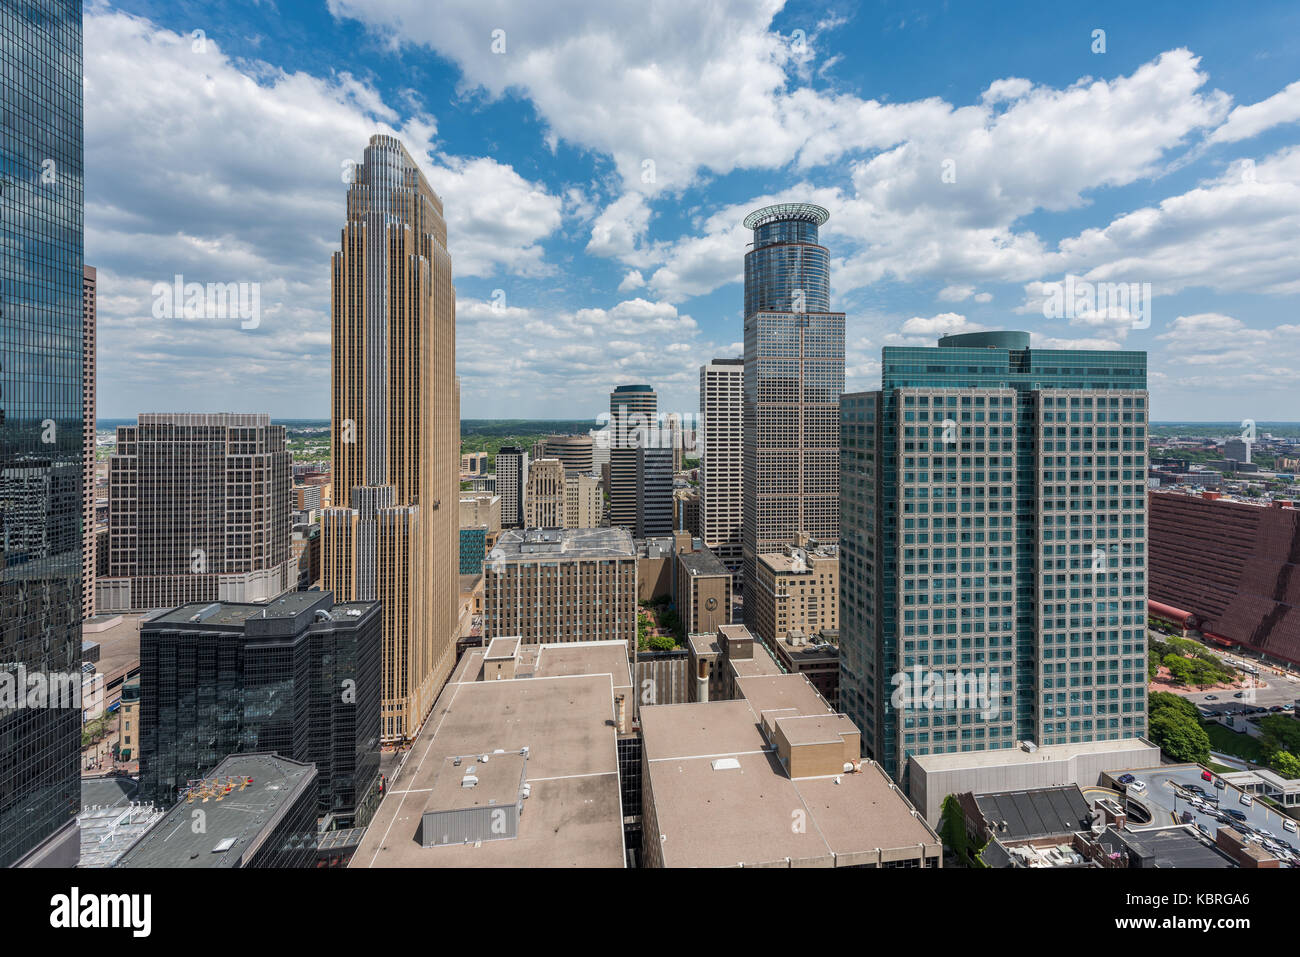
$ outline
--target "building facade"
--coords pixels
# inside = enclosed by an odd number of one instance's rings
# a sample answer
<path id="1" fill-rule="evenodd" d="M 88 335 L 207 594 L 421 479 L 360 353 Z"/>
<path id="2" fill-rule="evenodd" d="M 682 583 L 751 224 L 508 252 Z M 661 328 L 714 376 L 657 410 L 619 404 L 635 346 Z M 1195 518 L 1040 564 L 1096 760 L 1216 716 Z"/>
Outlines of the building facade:
<path id="1" fill-rule="evenodd" d="M 733 572 L 741 569 L 744 473 L 743 466 L 744 358 L 713 360 L 700 368 L 701 457 L 700 472 L 700 534 L 706 544 Z"/>
<path id="2" fill-rule="evenodd" d="M 268 601 L 297 586 L 298 572 L 290 548 L 293 506 L 290 465 L 283 426 L 272 425 L 268 414 L 197 413 L 141 414 L 136 425 L 118 426 L 116 447 L 109 464 L 109 533 L 107 574 L 96 583 L 97 607 L 101 613 L 140 611 L 195 602 L 226 601 Z"/>
<path id="3" fill-rule="evenodd" d="M 530 469 L 529 454 L 520 447 L 501 447 L 495 458 L 496 477 L 495 492 L 501 497 L 501 523 L 503 528 L 518 528 L 526 526 L 525 504 L 527 483 Z"/>
<path id="4" fill-rule="evenodd" d="M 618 640 L 627 642 L 630 654 L 635 653 L 637 636 L 637 554 L 630 534 L 623 528 L 594 529 L 537 529 L 504 531 L 485 563 L 484 633 L 486 638 L 519 636 L 527 643 L 545 644 L 581 641 Z"/>
<path id="5" fill-rule="evenodd" d="M 382 735 L 387 742 L 411 739 L 454 664 L 458 624 L 459 387 L 455 374 L 455 294 L 442 203 L 406 149 L 393 136 L 372 135 L 347 193 L 347 221 L 342 231 L 340 250 L 331 256 L 332 372 L 332 476 L 334 506 L 322 516 L 322 586 L 343 601 L 381 601 L 384 619 Z"/>
<path id="6" fill-rule="evenodd" d="M 543 449 L 545 457 L 557 459 L 563 463 L 566 473 L 570 475 L 592 475 L 594 467 L 593 460 L 593 439 L 588 433 L 579 435 L 553 435 L 544 440 Z"/>
<path id="7" fill-rule="evenodd" d="M 635 505 L 633 529 L 636 538 L 646 538 L 672 535 L 674 528 L 673 448 L 667 444 L 637 448 L 635 455 Z"/>
<path id="8" fill-rule="evenodd" d="M 267 606 L 229 603 L 189 604 L 144 622 L 140 631 L 140 782 L 142 798 L 170 806 L 192 781 L 206 776 L 229 755 L 238 752 L 272 752 L 317 766 L 318 816 L 332 815 L 341 826 L 365 825 L 376 801 L 375 784 L 379 771 L 380 686 L 382 615 L 376 603 L 335 604 L 329 592 L 295 592 Z"/>
<path id="9" fill-rule="evenodd" d="M 882 391 L 843 396 L 840 706 L 863 727 L 863 746 L 898 779 L 910 756 L 1013 748 L 1017 741 L 1065 745 L 1137 737 L 1146 731 L 1146 354 L 1139 352 L 1030 350 L 1028 333 L 994 332 L 944 337 L 937 348 L 887 347 L 883 353 Z M 922 708 L 913 677 L 960 684 L 942 708 Z"/>
<path id="10" fill-rule="evenodd" d="M 829 250 L 818 243 L 818 229 L 830 216 L 824 208 L 807 204 L 782 204 L 759 209 L 745 218 L 744 226 L 753 230 L 753 248 L 745 255 L 742 558 L 746 594 L 756 577 L 758 555 L 788 546 L 802 534 L 824 544 L 836 543 L 839 532 L 839 398 L 844 386 L 844 314 L 830 311 Z M 753 622 L 746 602 L 746 624 Z"/>
<path id="11" fill-rule="evenodd" d="M 731 623 L 732 589 L 732 574 L 708 548 L 687 550 L 683 548 L 676 552 L 676 575 L 674 595 L 678 615 L 686 634 L 716 633 L 719 627 Z"/>
<path id="12" fill-rule="evenodd" d="M 565 483 L 565 528 L 594 528 L 604 525 L 604 497 L 598 480 L 590 475 L 582 474 L 568 474 Z"/>
<path id="13" fill-rule="evenodd" d="M 95 267 L 83 266 L 82 299 L 83 332 L 82 361 L 82 583 L 82 620 L 95 615 L 95 577 L 96 493 L 95 470 L 96 434 L 96 370 L 97 272 Z"/>
<path id="14" fill-rule="evenodd" d="M 637 475 L 638 451 L 650 430 L 657 430 L 657 395 L 649 384 L 631 384 L 616 387 L 610 395 L 609 475 L 608 488 L 610 525 L 634 529 L 637 521 Z"/>
<path id="15" fill-rule="evenodd" d="M 839 560 L 837 547 L 806 542 L 806 546 L 792 546 L 784 551 L 765 553 L 758 557 L 755 585 L 746 595 L 746 604 L 754 604 L 751 631 L 771 647 L 791 636 L 807 637 L 839 628 Z"/>
<path id="16" fill-rule="evenodd" d="M 530 466 L 524 499 L 525 526 L 529 528 L 561 528 L 565 526 L 566 504 L 566 475 L 564 465 L 560 460 L 543 458 L 533 462 Z"/>
<path id="17" fill-rule="evenodd" d="M 51 676 L 79 674 L 82 609 L 83 331 L 83 140 L 82 6 L 72 0 L 53 0 L 40 6 L 6 4 L 0 10 L 0 46 L 6 53 L 0 88 L 0 242 L 4 247 L 3 334 L 0 338 L 0 581 L 0 658 L 6 668 Z M 79 854 L 76 814 L 80 806 L 79 758 L 82 709 L 71 707 L 13 708 L 0 712 L 0 866 L 41 863 L 75 867 Z"/>
<path id="18" fill-rule="evenodd" d="M 1150 577 L 1149 598 L 1181 609 L 1193 616 L 1202 634 L 1221 645 L 1238 644 L 1276 660 L 1300 664 L 1300 584 L 1293 584 L 1295 556 L 1300 555 L 1300 511 L 1292 506 L 1226 500 L 1213 493 L 1204 496 L 1164 491 L 1149 493 Z"/>

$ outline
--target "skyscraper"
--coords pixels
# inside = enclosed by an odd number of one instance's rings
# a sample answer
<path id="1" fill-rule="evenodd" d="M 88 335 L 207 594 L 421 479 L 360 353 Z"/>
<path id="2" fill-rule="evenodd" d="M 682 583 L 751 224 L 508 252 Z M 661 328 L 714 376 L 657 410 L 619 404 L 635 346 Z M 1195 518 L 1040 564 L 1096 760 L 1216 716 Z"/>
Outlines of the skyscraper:
<path id="1" fill-rule="evenodd" d="M 572 475 L 593 475 L 593 440 L 589 433 L 579 435 L 553 435 L 543 441 L 545 457 L 558 459 L 563 463 L 566 473 Z"/>
<path id="2" fill-rule="evenodd" d="M 702 442 L 700 477 L 700 534 L 709 548 L 733 573 L 741 567 L 741 550 L 743 499 L 743 388 L 744 362 L 742 358 L 713 360 L 700 368 L 700 403 Z"/>
<path id="3" fill-rule="evenodd" d="M 565 526 L 566 500 L 566 477 L 564 465 L 559 459 L 543 458 L 531 464 L 525 493 L 525 506 L 526 526 L 530 528 L 561 528 Z"/>
<path id="4" fill-rule="evenodd" d="M 673 513 L 673 447 L 660 443 L 643 446 L 636 450 L 635 471 L 635 512 L 633 532 L 637 539 L 671 536 L 674 530 Z"/>
<path id="5" fill-rule="evenodd" d="M 95 267 L 83 266 L 82 301 L 83 336 L 82 365 L 82 619 L 95 615 L 96 528 L 95 515 L 96 393 L 96 370 L 97 272 Z"/>
<path id="6" fill-rule="evenodd" d="M 5 53 L 0 90 L 0 244 L 5 248 L 0 315 L 0 582 L 0 656 L 8 681 L 24 676 L 57 680 L 80 672 L 82 528 L 83 198 L 82 5 L 76 0 L 51 0 L 41 4 L 6 4 L 0 7 L 0 47 Z M 79 857 L 76 815 L 80 807 L 79 752 L 82 714 L 80 706 L 24 705 L 0 710 L 0 865 L 33 864 L 75 866 Z"/>
<path id="7" fill-rule="evenodd" d="M 455 296 L 442 203 L 403 146 L 393 136 L 372 136 L 347 192 L 347 216 L 339 251 L 332 255 L 332 469 L 335 506 L 322 516 L 322 587 L 344 602 L 379 600 L 383 605 L 382 737 L 391 742 L 413 737 L 454 662 L 458 609 L 459 408 L 455 364 Z"/>
<path id="8" fill-rule="evenodd" d="M 742 557 L 746 593 L 755 580 L 757 555 L 784 549 L 803 534 L 822 544 L 835 544 L 839 533 L 839 398 L 844 386 L 844 314 L 830 312 L 829 251 L 818 243 L 818 229 L 830 216 L 824 208 L 808 204 L 786 203 L 763 208 L 746 216 L 744 226 L 753 230 L 753 245 L 745 257 L 743 444 L 743 493 Z M 747 604 L 745 623 L 754 626 Z"/>
<path id="9" fill-rule="evenodd" d="M 495 458 L 496 492 L 501 496 L 501 523 L 503 528 L 517 528 L 526 526 L 525 505 L 529 472 L 529 455 L 522 447 L 511 446 L 500 448 Z"/>
<path id="10" fill-rule="evenodd" d="M 1146 356 L 1143 352 L 1030 350 L 1027 332 L 989 332 L 944 337 L 937 348 L 888 347 L 883 350 L 881 391 L 843 396 L 840 706 L 863 727 L 863 749 L 897 779 L 906 770 L 906 756 L 1010 748 L 1018 741 L 1055 745 L 1135 737 L 1146 729 Z M 893 693 L 933 674 L 985 692 L 929 708 Z"/>
<path id="11" fill-rule="evenodd" d="M 138 416 L 138 424 L 118 427 L 116 448 L 109 462 L 109 545 L 106 572 L 96 583 L 96 604 L 102 613 L 141 611 L 190 603 L 219 601 L 265 602 L 298 585 L 298 566 L 291 552 L 292 528 L 291 456 L 286 447 L 286 427 L 272 424 L 267 413 L 151 413 Z"/>
<path id="12" fill-rule="evenodd" d="M 645 442 L 647 431 L 657 429 L 657 395 L 649 384 L 630 384 L 616 387 L 610 395 L 610 436 L 609 525 L 635 529 L 637 516 L 636 484 L 638 447 Z"/>

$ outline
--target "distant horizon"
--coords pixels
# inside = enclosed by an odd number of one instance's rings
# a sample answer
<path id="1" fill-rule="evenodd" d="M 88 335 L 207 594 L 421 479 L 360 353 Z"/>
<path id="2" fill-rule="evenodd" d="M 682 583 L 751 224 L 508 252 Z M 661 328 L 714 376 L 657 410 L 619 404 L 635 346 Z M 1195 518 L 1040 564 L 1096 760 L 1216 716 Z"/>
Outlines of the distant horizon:
<path id="1" fill-rule="evenodd" d="M 461 417 L 460 422 L 571 422 L 584 421 L 587 417 L 484 417 Z M 1240 420 L 1232 419 L 1221 420 L 1201 419 L 1175 420 L 1154 420 L 1149 420 L 1148 426 L 1200 425 L 1229 426 L 1235 429 L 1240 428 Z M 279 417 L 271 414 L 272 423 L 328 423 L 330 418 Z M 98 417 L 96 421 L 97 427 L 102 424 L 118 424 L 136 422 L 138 414 L 130 416 Z M 1281 420 L 1261 419 L 1256 421 L 1257 427 L 1272 425 L 1289 426 L 1300 426 L 1300 420 Z M 591 420 L 595 422 L 597 417 L 591 416 Z M 157 413 L 138 413 L 142 414 L 159 414 Z"/>

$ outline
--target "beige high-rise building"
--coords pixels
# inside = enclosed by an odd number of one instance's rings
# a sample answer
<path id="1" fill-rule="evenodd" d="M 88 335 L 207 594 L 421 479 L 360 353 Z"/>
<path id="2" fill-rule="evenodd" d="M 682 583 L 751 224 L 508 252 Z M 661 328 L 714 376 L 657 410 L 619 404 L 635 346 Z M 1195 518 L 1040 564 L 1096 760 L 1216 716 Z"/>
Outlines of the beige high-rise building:
<path id="1" fill-rule="evenodd" d="M 543 458 L 532 462 L 529 471 L 525 493 L 525 523 L 528 528 L 565 528 L 565 471 L 563 463 L 559 459 Z"/>
<path id="2" fill-rule="evenodd" d="M 485 563 L 484 637 L 519 636 L 527 643 L 554 643 L 601 640 L 619 640 L 627 643 L 629 656 L 636 654 L 638 557 L 631 535 L 622 528 L 581 529 L 550 529 L 505 530 Z"/>
<path id="3" fill-rule="evenodd" d="M 589 475 L 581 474 L 570 474 L 566 476 L 565 491 L 565 526 L 569 528 L 594 528 L 603 525 L 604 500 L 599 480 Z"/>
<path id="4" fill-rule="evenodd" d="M 82 379 L 82 408 L 83 422 L 82 445 L 83 472 L 82 485 L 82 620 L 95 615 L 95 566 L 96 544 L 95 504 L 96 400 L 96 380 L 97 272 L 95 267 L 83 265 L 82 310 L 83 324 Z"/>
<path id="5" fill-rule="evenodd" d="M 392 136 L 374 135 L 349 187 L 340 250 L 331 256 L 333 506 L 322 514 L 322 588 L 332 591 L 337 602 L 378 600 L 383 603 L 382 736 L 385 741 L 409 740 L 415 734 L 454 664 L 458 619 L 459 390 L 455 372 L 455 294 L 442 203 L 404 147 Z"/>
<path id="6" fill-rule="evenodd" d="M 700 407 L 703 450 L 701 454 L 699 532 L 705 543 L 727 567 L 734 571 L 741 567 L 742 556 L 743 486 L 743 392 L 744 358 L 726 359 L 720 358 L 700 367 Z"/>
<path id="7" fill-rule="evenodd" d="M 488 534 L 493 536 L 501 530 L 501 497 L 490 493 L 467 493 L 461 492 L 459 500 L 460 515 L 459 526 L 465 528 L 484 526 L 488 529 Z"/>

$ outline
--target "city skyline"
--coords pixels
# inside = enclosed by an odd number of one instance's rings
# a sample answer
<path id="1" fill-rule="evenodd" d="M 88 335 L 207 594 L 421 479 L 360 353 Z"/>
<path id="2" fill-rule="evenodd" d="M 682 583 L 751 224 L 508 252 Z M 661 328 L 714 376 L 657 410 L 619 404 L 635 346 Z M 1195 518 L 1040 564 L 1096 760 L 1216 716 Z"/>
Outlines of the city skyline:
<path id="1" fill-rule="evenodd" d="M 620 381 L 653 382 L 667 411 L 696 409 L 694 370 L 713 357 L 740 354 L 742 214 L 772 201 L 810 200 L 831 210 L 832 292 L 846 316 L 846 391 L 878 387 L 878 349 L 981 328 L 1026 328 L 1037 347 L 1074 343 L 1147 350 L 1152 357 L 1153 418 L 1281 418 L 1298 393 L 1289 316 L 1294 313 L 1296 108 L 1300 94 L 1269 24 L 1296 15 L 1267 5 L 1225 22 L 1103 7 L 1083 15 L 1014 10 L 1031 43 L 1010 50 L 990 39 L 1007 26 L 999 17 L 838 15 L 800 5 L 740 3 L 687 49 L 664 58 L 695 13 L 670 4 L 653 31 L 626 31 L 616 10 L 583 20 L 580 37 L 617 60 L 646 65 L 648 89 L 578 90 L 548 67 L 561 48 L 561 28 L 490 5 L 449 11 L 445 38 L 413 25 L 392 39 L 399 16 L 390 5 L 333 3 L 306 36 L 341 72 L 324 76 L 302 39 L 255 10 L 202 25 L 141 1 L 87 9 L 88 116 L 87 258 L 100 266 L 102 414 L 114 418 L 167 407 L 165 396 L 196 388 L 186 360 L 204 359 L 201 411 L 269 411 L 277 418 L 317 417 L 327 403 L 327 282 L 319 262 L 355 145 L 373 132 L 395 132 L 444 188 L 458 269 L 465 416 L 507 417 L 523 395 L 547 418 L 601 408 L 601 396 Z M 1148 328 L 1092 311 L 1047 319 L 1042 285 L 1069 277 L 1153 284 Z M 186 282 L 258 283 L 258 319 L 156 319 L 156 299 L 179 276 Z M 159 138 L 158 121 L 182 103 L 201 102 L 233 137 Z M 755 63 L 751 74 L 702 91 L 735 111 L 721 114 L 687 95 L 700 65 L 721 78 L 738 56 Z M 146 144 L 157 176 L 146 196 L 120 173 Z M 576 96 L 629 119 L 585 125 L 564 109 Z M 771 135 L 761 155 L 731 134 L 740 122 Z M 312 131 L 276 126 L 286 114 L 312 117 Z M 970 64 L 940 53 L 958 40 L 975 53 Z M 440 85 L 459 91 L 445 102 L 412 93 Z M 538 56 L 544 75 L 528 72 L 523 51 Z M 701 130 L 687 141 L 669 134 L 681 124 Z M 160 68 L 175 78 L 165 87 L 149 81 Z M 286 3 L 286 16 L 319 8 Z"/>

